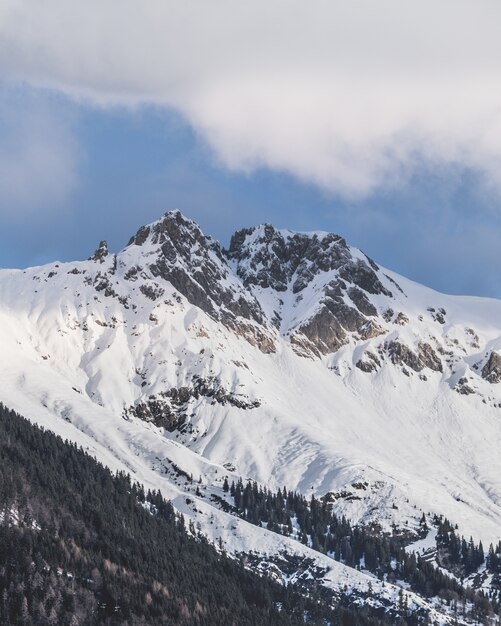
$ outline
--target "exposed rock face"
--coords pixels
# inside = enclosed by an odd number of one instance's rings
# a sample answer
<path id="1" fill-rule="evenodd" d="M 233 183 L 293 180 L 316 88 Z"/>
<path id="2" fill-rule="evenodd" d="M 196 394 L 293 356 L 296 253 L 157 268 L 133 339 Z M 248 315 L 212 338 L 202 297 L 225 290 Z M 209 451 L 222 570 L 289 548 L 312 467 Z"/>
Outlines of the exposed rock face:
<path id="1" fill-rule="evenodd" d="M 389 296 L 393 295 L 390 291 L 383 286 L 376 274 L 375 270 L 366 262 L 359 259 L 353 260 L 352 258 L 349 262 L 341 266 L 339 270 L 339 275 L 347 281 L 354 283 L 367 292 L 373 294 L 383 294 Z"/>
<path id="2" fill-rule="evenodd" d="M 124 411 L 124 417 L 129 418 L 133 416 L 148 422 L 152 422 L 157 426 L 162 427 L 170 431 L 181 429 L 185 426 L 189 416 L 189 403 L 202 397 L 210 399 L 212 403 L 217 403 L 223 405 L 229 404 L 235 407 L 245 409 L 252 409 L 260 406 L 260 400 L 251 400 L 241 395 L 229 391 L 222 386 L 213 377 L 203 378 L 194 375 L 191 386 L 175 387 L 170 389 L 155 396 L 151 396 Z"/>
<path id="3" fill-rule="evenodd" d="M 375 295 L 393 296 L 378 276 L 379 268 L 371 259 L 355 254 L 342 238 L 334 234 L 320 233 L 294 233 L 278 230 L 270 225 L 240 230 L 232 236 L 229 251 L 223 251 L 217 242 L 204 234 L 196 224 L 175 210 L 153 224 L 142 227 L 129 242 L 129 246 L 142 246 L 148 250 L 146 267 L 129 267 L 125 275 L 126 280 L 136 281 L 139 275 L 152 277 L 158 284 L 141 285 L 140 290 L 153 301 L 162 295 L 161 281 L 166 280 L 191 303 L 266 353 L 276 351 L 274 327 L 290 337 L 291 344 L 303 355 L 317 355 L 335 352 L 352 337 L 356 339 L 369 339 L 385 332 L 378 320 L 378 311 L 370 296 Z M 317 305 L 310 313 L 296 316 L 296 321 L 283 328 L 281 294 L 292 294 L 298 307 L 308 290 L 314 288 Z M 256 289 L 273 291 L 275 300 L 274 310 L 263 312 Z"/>
<path id="4" fill-rule="evenodd" d="M 385 287 L 378 276 L 379 268 L 371 259 L 356 258 L 344 239 L 334 234 L 320 233 L 294 233 L 278 230 L 269 224 L 260 227 L 238 231 L 232 238 L 227 257 L 236 264 L 236 270 L 244 285 L 251 288 L 272 289 L 277 292 L 292 292 L 296 297 L 296 303 L 300 304 L 304 292 L 329 272 L 334 276 L 317 289 L 319 305 L 315 312 L 289 329 L 292 344 L 301 353 L 325 354 L 336 351 L 346 344 L 352 334 L 361 340 L 379 335 L 385 330 L 371 318 L 377 317 L 377 310 L 367 294 L 391 296 L 391 292 Z M 280 303 L 272 314 L 275 320 L 282 320 Z"/>
<path id="5" fill-rule="evenodd" d="M 354 334 L 360 339 L 367 339 L 375 337 L 384 332 L 381 326 L 366 316 L 374 316 L 377 312 L 375 308 L 369 301 L 366 295 L 358 287 L 352 287 L 348 289 L 346 283 L 342 280 L 337 279 L 329 283 L 324 289 L 324 296 L 321 301 L 321 305 L 318 310 L 307 322 L 300 325 L 296 332 L 305 336 L 315 347 L 317 351 L 323 354 L 334 352 L 349 341 L 349 333 Z M 357 308 L 348 305 L 345 300 L 345 292 L 349 295 L 352 301 L 356 301 Z M 365 315 L 359 311 L 366 311 Z"/>
<path id="6" fill-rule="evenodd" d="M 338 270 L 340 277 L 370 293 L 391 295 L 390 291 L 383 286 L 376 273 L 379 268 L 373 261 L 364 261 L 353 258 L 351 251 L 345 240 L 341 237 L 332 233 L 312 234 L 277 230 L 272 226 L 268 224 L 260 227 L 240 230 L 232 236 L 227 256 L 237 262 L 237 273 L 242 279 L 245 285 L 257 285 L 264 288 L 270 287 L 278 291 L 286 291 L 291 285 L 294 295 L 303 290 L 319 272 Z"/>
<path id="7" fill-rule="evenodd" d="M 219 243 L 202 233 L 198 225 L 184 217 L 178 210 L 166 214 L 164 218 L 150 226 L 140 228 L 128 244 L 140 246 L 147 244 L 157 247 L 157 251 L 148 266 L 152 276 L 169 282 L 191 303 L 201 309 L 214 319 L 220 322 L 267 353 L 275 350 L 273 335 L 268 327 L 268 323 L 257 300 L 231 277 L 229 268 L 224 258 Z"/>
<path id="8" fill-rule="evenodd" d="M 104 240 L 102 240 L 92 256 L 88 258 L 90 260 L 97 261 L 103 263 L 105 259 L 109 254 L 108 249 L 107 242 Z"/>
<path id="9" fill-rule="evenodd" d="M 362 290 L 355 286 L 349 288 L 343 280 L 337 279 L 329 283 L 323 290 L 324 296 L 316 313 L 305 323 L 300 325 L 297 331 L 306 336 L 315 346 L 320 353 L 326 354 L 337 351 L 341 346 L 347 343 L 350 334 L 359 339 L 369 339 L 384 333 L 384 329 L 376 322 L 373 316 L 377 315 L 377 311 Z M 346 295 L 355 303 L 356 308 L 346 303 Z"/>
<path id="10" fill-rule="evenodd" d="M 381 335 L 385 334 L 385 329 L 372 319 L 371 319 L 363 326 L 358 331 L 358 338 L 365 340 L 371 339 Z"/>
<path id="11" fill-rule="evenodd" d="M 383 319 L 387 322 L 389 322 L 392 320 L 394 313 L 393 309 L 389 308 L 388 308 L 384 310 L 382 315 Z"/>
<path id="12" fill-rule="evenodd" d="M 350 298 L 357 308 L 361 313 L 367 316 L 377 316 L 377 310 L 375 306 L 370 302 L 366 294 L 362 290 L 357 287 L 353 286 L 348 289 L 347 292 Z"/>
<path id="13" fill-rule="evenodd" d="M 222 304 L 229 313 L 262 323 L 264 319 L 259 303 L 243 292 L 235 294 L 230 288 L 225 289 L 221 284 L 228 276 L 228 270 L 222 256 L 219 244 L 211 238 L 204 235 L 198 226 L 178 212 L 166 215 L 166 217 L 151 228 L 150 238 L 152 243 L 160 246 L 160 253 L 155 261 L 148 266 L 154 276 L 159 276 L 170 283 L 193 304 L 217 318 L 216 309 Z M 133 243 L 137 245 L 137 236 Z M 143 239 L 140 231 L 139 240 Z"/>
<path id="14" fill-rule="evenodd" d="M 419 372 L 426 367 L 434 371 L 443 372 L 442 362 L 434 350 L 428 343 L 422 342 L 418 343 L 417 351 L 415 352 L 405 345 L 398 341 L 394 340 L 385 343 L 385 348 L 393 364 L 405 364 L 414 371 Z"/>
<path id="15" fill-rule="evenodd" d="M 435 321 L 443 325 L 444 324 L 446 323 L 446 313 L 445 309 L 441 308 L 440 307 L 437 311 L 434 307 L 430 307 L 427 309 L 430 313 L 434 321 Z"/>
<path id="16" fill-rule="evenodd" d="M 378 266 L 370 259 L 354 252 L 339 235 L 324 233 L 294 233 L 278 230 L 269 225 L 239 231 L 233 235 L 229 250 L 224 252 L 219 243 L 203 233 L 196 223 L 186 218 L 178 211 L 171 211 L 153 224 L 141 227 L 129 242 L 129 247 L 140 247 L 145 253 L 134 257 L 134 263 L 127 262 L 120 253 L 111 266 L 109 262 L 88 280 L 103 296 L 119 298 L 128 308 L 128 295 L 121 292 L 114 276 L 118 263 L 125 281 L 138 282 L 139 291 L 154 303 L 164 295 L 163 281 L 168 282 L 191 303 L 265 353 L 276 351 L 276 329 L 287 335 L 297 352 L 308 356 L 334 353 L 352 337 L 356 340 L 367 340 L 385 332 L 371 295 L 393 296 L 380 279 Z M 294 297 L 298 314 L 284 326 L 282 312 L 283 301 L 280 294 Z M 273 291 L 274 311 L 263 310 L 256 289 Z M 102 242 L 92 258 L 102 265 L 108 254 L 106 242 Z M 302 313 L 301 302 L 306 297 L 317 304 Z"/>
<path id="17" fill-rule="evenodd" d="M 366 351 L 361 359 L 356 363 L 356 367 L 362 371 L 366 373 L 370 373 L 378 369 L 381 365 L 379 358 L 373 353 L 369 351 Z"/>
<path id="18" fill-rule="evenodd" d="M 491 352 L 487 362 L 482 369 L 481 376 L 486 380 L 491 383 L 497 383 L 501 382 L 501 356 L 495 351 Z"/>
<path id="19" fill-rule="evenodd" d="M 324 307 L 306 323 L 301 326 L 298 331 L 294 332 L 291 336 L 291 341 L 294 345 L 297 341 L 304 349 L 308 346 L 301 338 L 301 334 L 305 337 L 317 353 L 327 354 L 331 352 L 335 352 L 348 341 L 348 336 L 344 329 L 334 314 L 328 307 Z"/>
<path id="20" fill-rule="evenodd" d="M 177 211 L 171 211 L 156 222 L 140 228 L 130 240 L 128 248 L 111 259 L 105 241 L 101 242 L 92 259 L 99 264 L 84 277 L 84 283 L 93 286 L 99 296 L 119 299 L 123 306 L 135 311 L 149 304 L 135 303 L 133 292 L 141 294 L 154 308 L 161 307 L 169 284 L 177 291 L 169 297 L 180 304 L 182 296 L 209 316 L 265 353 L 276 352 L 278 334 L 287 337 L 295 351 L 302 356 L 317 358 L 337 352 L 350 342 L 368 341 L 391 332 L 396 334 L 390 339 L 372 348 L 383 360 L 385 352 L 393 364 L 399 364 L 407 374 L 412 370 L 420 373 L 425 367 L 442 373 L 442 360 L 430 344 L 423 341 L 416 348 L 408 346 L 398 338 L 396 327 L 410 324 L 409 316 L 399 310 L 401 294 L 406 297 L 399 285 L 379 268 L 377 264 L 358 250 L 349 247 L 343 238 L 333 233 L 297 233 L 277 229 L 268 224 L 238 231 L 232 236 L 229 250 L 223 250 L 218 242 L 203 233 L 197 224 Z M 501 357 L 493 352 L 481 375 L 490 382 L 501 382 Z M 368 372 L 379 366 L 378 359 L 367 355 L 355 363 L 358 369 Z M 440 307 L 428 307 L 427 313 L 439 324 L 446 324 L 446 310 Z M 144 407 L 145 413 L 161 414 L 156 398 Z M 156 311 L 150 311 L 149 322 L 160 323 Z M 439 353 L 446 355 L 445 349 L 437 343 Z"/>
<path id="21" fill-rule="evenodd" d="M 132 417 L 136 417 L 146 422 L 151 422 L 158 426 L 170 431 L 178 430 L 182 429 L 186 421 L 186 413 L 173 407 L 171 403 L 155 396 L 151 396 L 146 399 L 129 408 L 124 411 L 124 418 L 129 419 Z"/>
<path id="22" fill-rule="evenodd" d="M 153 301 L 157 300 L 162 297 L 165 292 L 164 289 L 157 285 L 148 284 L 144 284 L 139 286 L 139 290 L 147 297 Z"/>
<path id="23" fill-rule="evenodd" d="M 101 242 L 92 259 L 99 262 L 99 270 L 85 279 L 102 295 L 119 299 L 125 308 L 136 308 L 130 299 L 130 287 L 122 289 L 116 275 L 117 269 L 122 280 L 137 284 L 136 288 L 151 302 L 160 303 L 166 289 L 164 282 L 169 283 L 192 304 L 265 353 L 276 352 L 277 332 L 289 338 L 291 345 L 301 355 L 318 357 L 335 352 L 351 341 L 366 341 L 388 332 L 388 322 L 404 326 L 409 320 L 404 313 L 394 313 L 389 304 L 393 304 L 392 287 L 402 290 L 370 258 L 349 247 L 343 238 L 333 233 L 297 233 L 276 229 L 269 224 L 238 231 L 232 236 L 229 250 L 223 250 L 218 242 L 203 233 L 197 224 L 177 211 L 171 211 L 156 222 L 140 228 L 130 240 L 126 250 L 110 259 L 105 241 Z M 417 368 L 422 362 L 435 369 L 439 366 L 424 346 L 414 361 Z M 127 257 L 127 249 L 140 248 L 142 253 Z M 429 309 L 438 320 L 446 311 Z M 411 354 L 404 357 L 413 362 Z"/>
<path id="24" fill-rule="evenodd" d="M 465 328 L 465 333 L 469 340 L 469 344 L 474 348 L 478 349 L 480 347 L 479 338 L 477 334 L 473 329 L 469 328 Z"/>
<path id="25" fill-rule="evenodd" d="M 109 277 L 107 273 L 102 273 L 99 271 L 94 277 L 93 284 L 95 289 L 99 292 L 103 292 L 105 297 L 118 297 L 118 294 L 115 290 Z"/>
<path id="26" fill-rule="evenodd" d="M 468 383 L 468 378 L 464 377 L 461 377 L 455 386 L 455 390 L 462 395 L 470 395 L 475 393 L 475 391 Z"/>
<path id="27" fill-rule="evenodd" d="M 397 324 L 403 326 L 409 323 L 409 319 L 408 316 L 401 312 L 399 312 L 395 319 L 395 324 Z"/>
<path id="28" fill-rule="evenodd" d="M 433 371 L 442 372 L 443 370 L 441 359 L 429 344 L 425 342 L 420 342 L 418 346 L 418 354 L 422 363 L 424 367 L 427 367 Z"/>

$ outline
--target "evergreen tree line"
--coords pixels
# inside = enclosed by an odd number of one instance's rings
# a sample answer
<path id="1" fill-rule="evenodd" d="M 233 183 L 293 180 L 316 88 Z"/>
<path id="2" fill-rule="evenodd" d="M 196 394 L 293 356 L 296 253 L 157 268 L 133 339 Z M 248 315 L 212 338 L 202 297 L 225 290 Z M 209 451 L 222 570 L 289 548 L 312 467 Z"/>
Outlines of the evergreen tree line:
<path id="1" fill-rule="evenodd" d="M 241 626 L 315 624 L 385 626 L 391 622 L 386 616 L 374 616 L 369 608 L 344 607 L 334 609 L 312 593 L 309 597 L 299 593 L 292 584 L 285 587 L 249 571 L 242 564 L 219 553 L 202 536 L 194 537 L 186 532 L 184 520 L 158 490 L 146 492 L 125 473 L 113 474 L 80 448 L 33 424 L 0 404 L 0 625 L 5 626 L 159 626 L 181 624 L 200 626 Z"/>
<path id="2" fill-rule="evenodd" d="M 455 531 L 456 529 L 447 518 L 434 518 L 438 528 L 436 539 L 440 562 L 445 567 L 456 573 L 461 577 L 467 576 L 475 572 L 485 563 L 487 571 L 499 577 L 501 574 L 501 540 L 495 548 L 491 543 L 486 558 L 482 543 L 475 544 L 471 536 L 468 542 L 463 536 L 459 536 Z"/>
<path id="3" fill-rule="evenodd" d="M 412 590 L 427 598 L 438 596 L 450 601 L 464 600 L 473 603 L 476 612 L 484 614 L 500 612 L 499 594 L 492 593 L 489 598 L 484 592 L 466 588 L 453 577 L 447 575 L 426 558 L 404 549 L 410 540 L 402 536 L 382 534 L 376 528 L 352 524 L 343 516 L 337 516 L 328 502 L 312 495 L 309 500 L 299 493 L 284 489 L 273 492 L 249 480 L 244 484 L 242 480 L 228 484 L 226 478 L 222 488 L 233 498 L 233 512 L 255 525 L 265 525 L 270 530 L 291 537 L 351 567 L 364 568 L 377 575 L 379 579 L 391 582 L 402 580 L 408 583 Z M 458 558 L 465 571 L 475 571 L 484 560 L 481 544 L 476 547 L 471 540 L 467 545 L 466 557 L 461 551 Z M 437 534 L 441 541 L 450 540 L 453 535 L 452 529 L 442 523 Z M 489 567 L 498 567 L 500 553 L 493 550 L 494 557 L 489 556 Z M 421 523 L 422 536 L 428 532 L 424 514 Z M 460 540 L 460 546 L 467 542 Z"/>

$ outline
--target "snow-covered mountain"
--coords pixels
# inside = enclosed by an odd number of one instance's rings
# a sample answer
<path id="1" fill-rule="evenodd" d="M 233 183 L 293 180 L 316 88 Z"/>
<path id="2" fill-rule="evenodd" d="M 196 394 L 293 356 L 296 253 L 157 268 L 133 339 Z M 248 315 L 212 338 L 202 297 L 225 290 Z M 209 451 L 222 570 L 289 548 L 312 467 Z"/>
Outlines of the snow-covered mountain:
<path id="1" fill-rule="evenodd" d="M 56 263 L 24 270 L 0 270 L 0 401 L 83 446 L 112 468 L 126 469 L 147 485 L 161 489 L 214 540 L 221 538 L 229 552 L 277 553 L 294 550 L 327 568 L 329 585 L 340 590 L 349 578 L 354 587 L 368 585 L 368 577 L 290 540 L 232 517 L 177 477 L 180 470 L 199 478 L 207 493 L 220 493 L 223 477 L 250 478 L 273 489 L 284 486 L 327 499 L 354 522 L 377 522 L 383 530 L 417 528 L 422 513 L 444 515 L 458 524 L 461 533 L 489 543 L 501 540 L 501 300 L 443 295 L 388 271 L 336 235 L 322 232 L 297 233 L 264 225 L 235 232 L 227 251 L 177 210 L 137 231 L 119 254 L 110 254 L 104 241 L 87 261 Z M 396 598 L 395 589 L 378 587 L 380 597 Z"/>

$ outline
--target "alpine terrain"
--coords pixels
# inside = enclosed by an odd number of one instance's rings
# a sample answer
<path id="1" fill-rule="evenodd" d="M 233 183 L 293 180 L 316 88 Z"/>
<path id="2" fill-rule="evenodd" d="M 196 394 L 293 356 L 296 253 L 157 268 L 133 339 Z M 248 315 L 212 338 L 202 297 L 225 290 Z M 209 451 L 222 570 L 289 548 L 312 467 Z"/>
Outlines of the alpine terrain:
<path id="1" fill-rule="evenodd" d="M 88 260 L 0 272 L 0 403 L 79 446 L 112 470 L 130 474 L 131 480 L 162 494 L 185 519 L 189 534 L 205 536 L 218 551 L 242 562 L 247 569 L 299 590 L 306 597 L 315 591 L 329 607 L 365 606 L 396 623 L 499 623 L 501 587 L 501 300 L 443 295 L 385 269 L 334 233 L 284 231 L 267 224 L 236 231 L 226 249 L 177 210 L 138 230 L 124 249 L 114 255 L 103 240 Z M 21 525 L 20 518 L 3 512 L 3 519 Z"/>

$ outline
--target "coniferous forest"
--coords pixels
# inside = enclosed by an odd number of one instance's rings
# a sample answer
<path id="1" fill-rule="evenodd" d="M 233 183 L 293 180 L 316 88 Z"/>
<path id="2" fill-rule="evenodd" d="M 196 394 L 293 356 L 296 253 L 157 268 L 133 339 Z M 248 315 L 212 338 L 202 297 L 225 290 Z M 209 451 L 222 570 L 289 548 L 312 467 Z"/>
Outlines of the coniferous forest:
<path id="1" fill-rule="evenodd" d="M 313 496 L 308 500 L 301 494 L 283 488 L 275 492 L 259 487 L 256 482 L 239 480 L 236 484 L 225 481 L 223 489 L 231 496 L 233 504 L 220 500 L 222 508 L 232 508 L 233 513 L 254 524 L 265 525 L 270 530 L 296 539 L 318 551 L 327 554 L 351 567 L 363 567 L 387 582 L 405 581 L 413 591 L 427 598 L 438 596 L 449 602 L 457 612 L 467 601 L 473 605 L 473 617 L 478 618 L 491 614 L 499 614 L 501 607 L 501 543 L 495 547 L 491 545 L 486 560 L 482 544 L 458 536 L 449 520 L 435 516 L 433 522 L 437 529 L 437 557 L 442 569 L 429 560 L 404 549 L 413 539 L 404 534 L 387 535 L 372 527 L 354 526 L 345 518 L 336 515 L 327 499 L 318 499 Z M 492 590 L 489 595 L 462 584 L 462 579 L 476 571 L 485 561 L 486 571 L 493 574 L 497 590 Z M 420 525 L 420 531 L 424 537 L 429 530 L 424 513 Z M 444 573 L 445 568 L 451 575 Z"/>
<path id="2" fill-rule="evenodd" d="M 186 531 L 184 521 L 160 492 L 146 492 L 123 473 L 113 474 L 82 450 L 0 405 L 0 625 L 5 626 L 90 626 L 95 625 L 146 626 L 174 624 L 256 626 L 265 625 L 324 624 L 380 626 L 395 622 L 382 615 L 371 615 L 368 608 L 347 607 L 334 609 L 313 595 L 300 595 L 292 585 L 285 587 L 245 569 L 242 564 L 219 553 L 201 536 L 193 537 Z"/>

